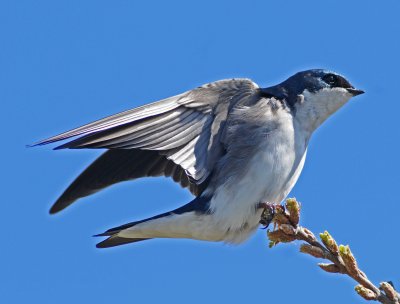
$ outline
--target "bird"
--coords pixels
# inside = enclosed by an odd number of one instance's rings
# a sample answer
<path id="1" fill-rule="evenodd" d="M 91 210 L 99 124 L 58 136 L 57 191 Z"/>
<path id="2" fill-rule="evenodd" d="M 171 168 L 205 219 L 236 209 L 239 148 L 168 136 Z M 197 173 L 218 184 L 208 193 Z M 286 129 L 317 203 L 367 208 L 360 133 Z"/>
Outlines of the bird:
<path id="1" fill-rule="evenodd" d="M 348 80 L 336 72 L 323 69 L 311 69 L 296 73 L 279 84 L 262 88 L 248 78 L 237 78 L 221 80 L 209 83 L 175 96 L 141 106 L 104 118 L 38 142 L 31 146 L 39 146 L 74 138 L 53 149 L 107 149 L 76 178 L 51 207 L 50 214 L 59 212 L 79 199 L 90 195 L 116 183 L 145 177 L 166 176 L 188 189 L 195 197 L 190 202 L 174 210 L 112 228 L 97 236 L 108 237 L 97 244 L 97 248 L 105 248 L 157 238 L 181 238 L 237 244 L 244 243 L 260 226 L 260 219 L 266 203 L 280 203 L 285 199 L 297 181 L 303 168 L 310 139 L 314 131 L 329 117 L 353 97 L 365 93 L 350 84 Z"/>

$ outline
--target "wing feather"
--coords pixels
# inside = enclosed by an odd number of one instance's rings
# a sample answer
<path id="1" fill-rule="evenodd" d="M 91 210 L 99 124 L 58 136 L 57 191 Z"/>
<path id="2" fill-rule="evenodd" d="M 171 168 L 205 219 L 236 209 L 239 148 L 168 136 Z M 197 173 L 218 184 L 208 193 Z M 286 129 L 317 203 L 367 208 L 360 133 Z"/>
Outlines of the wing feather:
<path id="1" fill-rule="evenodd" d="M 74 129 L 35 143 L 33 146 L 44 145 L 73 137 L 106 130 L 132 122 L 160 114 L 169 112 L 174 109 L 178 108 L 181 105 L 177 102 L 184 94 L 175 96 L 156 102 L 151 103 L 137 108 L 132 109 L 107 117 Z"/>
<path id="2" fill-rule="evenodd" d="M 204 189 L 216 163 L 223 155 L 225 150 L 223 138 L 225 124 L 230 112 L 233 107 L 254 104 L 254 100 L 260 98 L 258 86 L 248 79 L 233 79 L 214 82 L 176 96 L 110 116 L 38 142 L 34 145 L 43 145 L 71 138 L 76 138 L 56 148 L 57 149 L 68 148 L 72 149 L 83 148 L 104 148 L 111 149 L 109 154 L 105 153 L 77 178 L 60 198 L 59 206 L 53 210 L 60 210 L 77 199 L 95 192 L 116 182 L 147 176 L 153 176 L 160 175 L 171 176 L 173 180 L 190 189 L 192 193 L 198 194 Z M 122 154 L 121 150 L 135 151 L 131 154 Z M 106 161 L 114 161 L 114 166 L 105 164 Z M 96 181 L 96 174 L 101 177 Z M 122 157 L 119 162 L 116 157 Z M 134 161 L 127 159 L 131 157 Z"/>

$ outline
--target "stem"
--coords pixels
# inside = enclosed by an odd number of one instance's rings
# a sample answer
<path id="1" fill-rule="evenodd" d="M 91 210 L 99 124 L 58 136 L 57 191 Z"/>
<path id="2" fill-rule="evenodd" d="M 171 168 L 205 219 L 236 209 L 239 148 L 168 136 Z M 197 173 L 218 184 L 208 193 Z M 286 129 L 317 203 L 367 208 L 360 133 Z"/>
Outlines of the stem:
<path id="1" fill-rule="evenodd" d="M 291 242 L 295 240 L 301 240 L 319 249 L 315 249 L 314 252 L 310 251 L 302 251 L 316 257 L 316 256 L 331 261 L 337 268 L 332 265 L 335 271 L 353 278 L 359 284 L 356 288 L 357 293 L 366 300 L 374 300 L 384 304 L 400 304 L 400 295 L 391 284 L 385 282 L 381 283 L 381 288 L 379 288 L 370 281 L 363 271 L 359 269 L 355 259 L 348 246 L 337 246 L 336 241 L 330 236 L 328 232 L 320 235 L 323 242 L 318 241 L 312 232 L 306 228 L 297 225 L 300 217 L 300 204 L 294 199 L 288 199 L 286 203 L 286 210 L 280 206 L 275 206 L 276 213 L 273 219 L 276 228 L 273 232 L 268 231 L 268 236 L 274 246 L 281 242 L 284 243 Z"/>

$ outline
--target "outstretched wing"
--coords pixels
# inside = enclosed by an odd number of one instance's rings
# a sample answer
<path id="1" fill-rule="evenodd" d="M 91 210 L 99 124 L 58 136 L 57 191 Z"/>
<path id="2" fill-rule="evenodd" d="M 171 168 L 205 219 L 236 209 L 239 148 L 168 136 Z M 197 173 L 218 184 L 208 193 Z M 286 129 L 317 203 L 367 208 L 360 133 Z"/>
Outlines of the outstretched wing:
<path id="1" fill-rule="evenodd" d="M 71 204 L 78 199 L 95 193 L 116 183 L 135 179 L 143 177 L 150 177 L 163 176 L 170 177 L 182 186 L 187 188 L 196 196 L 200 194 L 206 186 L 206 181 L 198 185 L 190 181 L 184 170 L 178 165 L 156 151 L 133 149 L 112 149 L 105 152 L 99 157 L 78 176 L 69 186 L 54 204 L 50 210 L 51 214 L 57 213 Z"/>
<path id="2" fill-rule="evenodd" d="M 147 176 L 156 176 L 160 175 L 171 176 L 184 187 L 189 187 L 192 192 L 197 195 L 201 192 L 216 163 L 224 153 L 224 148 L 221 139 L 228 114 L 235 105 L 241 104 L 245 105 L 253 102 L 259 92 L 258 86 L 253 82 L 247 79 L 232 79 L 213 82 L 176 96 L 126 111 L 94 122 L 39 142 L 34 145 L 43 145 L 79 136 L 79 137 L 56 148 L 57 149 L 69 148 L 73 149 L 84 148 L 104 148 L 111 149 L 101 156 L 78 177 L 57 201 L 50 212 L 54 213 L 61 210 L 79 198 L 88 195 L 117 182 Z"/>

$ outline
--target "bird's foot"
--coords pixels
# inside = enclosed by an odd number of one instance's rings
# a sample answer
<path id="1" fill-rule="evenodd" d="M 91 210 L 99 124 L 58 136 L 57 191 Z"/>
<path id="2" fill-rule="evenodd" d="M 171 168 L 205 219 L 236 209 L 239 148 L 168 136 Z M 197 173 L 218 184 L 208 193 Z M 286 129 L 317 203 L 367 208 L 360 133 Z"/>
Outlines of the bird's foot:
<path id="1" fill-rule="evenodd" d="M 259 209 L 263 209 L 263 211 L 261 215 L 260 224 L 264 226 L 263 229 L 269 228 L 268 227 L 274 218 L 276 211 L 276 205 L 272 203 L 264 202 L 263 203 L 259 203 L 257 207 Z"/>

